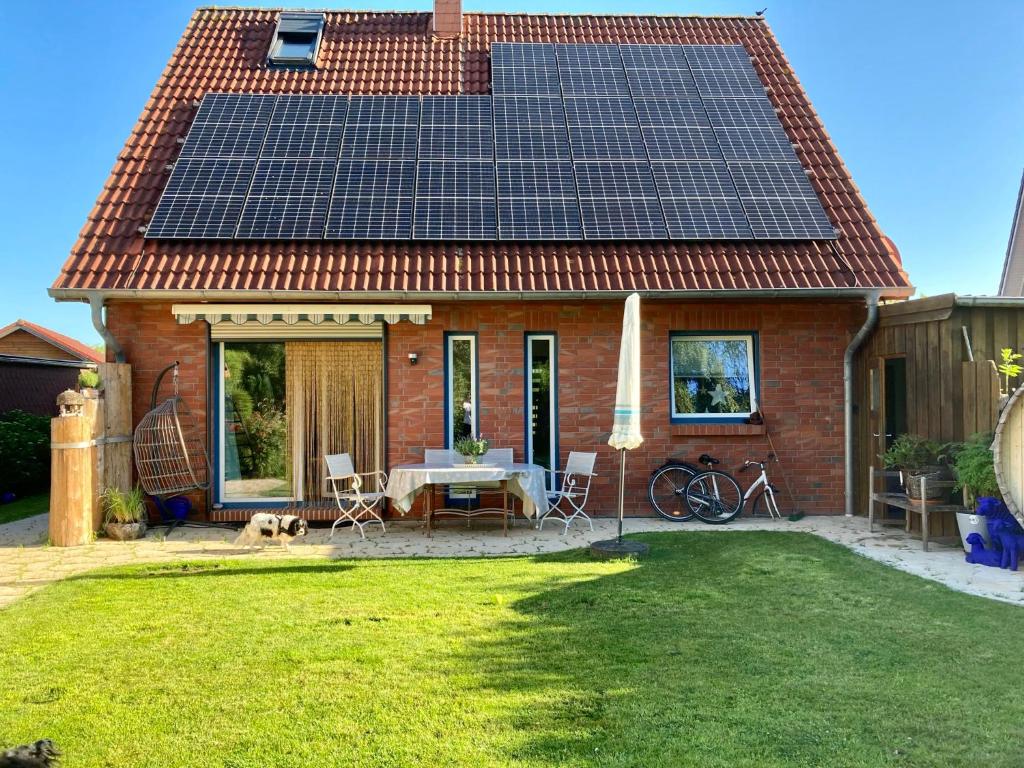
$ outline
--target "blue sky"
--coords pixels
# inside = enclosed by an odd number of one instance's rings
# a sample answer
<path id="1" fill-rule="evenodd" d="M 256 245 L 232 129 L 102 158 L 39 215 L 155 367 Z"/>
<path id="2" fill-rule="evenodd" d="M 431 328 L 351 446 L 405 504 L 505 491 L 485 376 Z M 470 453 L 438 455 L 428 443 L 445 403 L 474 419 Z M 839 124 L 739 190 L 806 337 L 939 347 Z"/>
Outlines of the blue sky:
<path id="1" fill-rule="evenodd" d="M 883 230 L 898 244 L 911 277 L 923 295 L 996 291 L 1024 159 L 1024 1 L 990 3 L 756 0 L 752 2 L 589 2 L 540 0 L 507 5 L 496 2 L 466 5 L 467 9 L 542 12 L 749 14 L 767 4 L 767 19 Z M 0 232 L 0 272 L 4 293 L 0 324 L 24 317 L 90 342 L 96 341 L 85 305 L 55 304 L 46 294 L 99 192 L 114 161 L 195 6 L 185 2 L 96 2 L 50 2 L 45 16 L 29 3 L 6 3 L 0 9 L 6 49 L 0 59 Z M 399 2 L 356 2 L 355 7 L 396 8 Z M 428 9 L 423 1 L 409 3 L 408 9 Z"/>

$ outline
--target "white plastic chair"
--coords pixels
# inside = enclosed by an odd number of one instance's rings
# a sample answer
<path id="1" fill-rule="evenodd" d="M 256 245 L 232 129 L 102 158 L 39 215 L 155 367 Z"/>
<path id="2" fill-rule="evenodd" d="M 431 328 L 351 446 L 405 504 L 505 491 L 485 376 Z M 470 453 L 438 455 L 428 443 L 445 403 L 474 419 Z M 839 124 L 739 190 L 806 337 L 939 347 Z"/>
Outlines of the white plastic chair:
<path id="1" fill-rule="evenodd" d="M 559 489 L 548 493 L 548 508 L 538 523 L 538 528 L 542 530 L 544 522 L 552 515 L 559 515 L 566 525 L 562 535 L 567 534 L 570 525 L 576 518 L 581 517 L 587 521 L 593 531 L 592 519 L 583 511 L 588 498 L 592 478 L 596 476 L 593 471 L 596 461 L 596 453 L 575 452 L 570 452 L 565 470 L 548 470 Z M 558 485 L 558 475 L 562 475 L 562 482 Z"/>
<path id="2" fill-rule="evenodd" d="M 378 510 L 383 508 L 384 493 L 388 478 L 383 471 L 356 474 L 350 454 L 326 455 L 327 475 L 325 479 L 330 485 L 331 491 L 342 514 L 333 524 L 329 538 L 333 537 L 336 528 L 341 522 L 350 521 L 358 528 L 361 537 L 365 539 L 364 527 L 372 523 L 380 523 L 382 531 L 386 532 L 385 524 Z M 378 490 L 362 490 L 363 479 L 367 477 L 376 477 Z"/>
<path id="3" fill-rule="evenodd" d="M 455 454 L 453 450 L 449 449 L 438 449 L 424 448 L 424 462 L 428 464 L 447 464 L 454 463 Z"/>

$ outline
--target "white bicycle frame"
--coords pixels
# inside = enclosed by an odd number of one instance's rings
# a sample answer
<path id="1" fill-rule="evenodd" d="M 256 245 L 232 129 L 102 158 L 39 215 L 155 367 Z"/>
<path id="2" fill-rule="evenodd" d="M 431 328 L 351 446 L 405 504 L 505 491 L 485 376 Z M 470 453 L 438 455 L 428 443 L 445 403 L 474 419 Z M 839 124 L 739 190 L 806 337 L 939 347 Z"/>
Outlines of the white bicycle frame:
<path id="1" fill-rule="evenodd" d="M 757 489 L 763 486 L 766 499 L 766 505 L 770 518 L 782 518 L 777 502 L 774 491 L 768 478 L 765 463 L 746 460 L 743 464 L 744 468 L 754 465 L 760 465 L 760 474 L 743 494 L 740 504 L 740 512 L 749 500 L 754 496 Z M 720 495 L 716 475 L 711 475 L 713 499 L 720 499 Z M 707 506 L 707 501 L 700 499 L 698 503 Z"/>

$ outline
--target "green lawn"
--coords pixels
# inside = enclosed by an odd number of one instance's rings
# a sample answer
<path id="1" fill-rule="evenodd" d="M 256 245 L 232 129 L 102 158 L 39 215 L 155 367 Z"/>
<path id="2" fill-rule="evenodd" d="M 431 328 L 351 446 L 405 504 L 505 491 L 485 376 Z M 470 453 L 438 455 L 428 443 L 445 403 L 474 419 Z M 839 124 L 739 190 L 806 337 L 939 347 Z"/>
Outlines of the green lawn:
<path id="1" fill-rule="evenodd" d="M 964 595 L 881 566 L 807 534 L 754 532 L 645 535 L 653 554 L 638 563 L 592 561 L 581 551 L 530 559 L 346 561 L 252 560 L 103 571 L 58 583 L 0 612 L 0 738 L 12 744 L 49 736 L 66 752 L 65 766 L 253 767 L 282 766 L 795 766 L 1019 766 L 1024 738 L 1024 674 L 1019 656 L 1024 610 Z"/>
<path id="2" fill-rule="evenodd" d="M 0 524 L 2 524 L 45 513 L 49 511 L 49 495 L 44 493 L 19 499 L 11 503 L 0 506 Z"/>

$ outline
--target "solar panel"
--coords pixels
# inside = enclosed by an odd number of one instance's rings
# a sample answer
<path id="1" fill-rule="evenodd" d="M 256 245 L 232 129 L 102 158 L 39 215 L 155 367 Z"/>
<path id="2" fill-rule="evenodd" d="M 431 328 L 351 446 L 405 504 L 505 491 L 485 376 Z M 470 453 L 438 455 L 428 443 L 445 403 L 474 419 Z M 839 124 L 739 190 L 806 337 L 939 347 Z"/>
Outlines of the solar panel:
<path id="1" fill-rule="evenodd" d="M 499 238 L 517 240 L 582 239 L 582 228 L 572 163 L 568 161 L 526 161 L 497 162 L 497 190 Z"/>
<path id="2" fill-rule="evenodd" d="M 638 98 L 633 100 L 640 126 L 708 126 L 709 122 L 704 103 L 698 99 L 654 98 Z"/>
<path id="3" fill-rule="evenodd" d="M 628 97 L 596 97 L 592 98 L 565 98 L 565 105 L 572 154 L 575 159 L 645 159 L 647 154 L 632 103 Z"/>
<path id="4" fill-rule="evenodd" d="M 347 110 L 348 98 L 343 96 L 280 95 L 277 99 L 277 103 L 269 125 L 260 158 L 314 158 L 335 159 L 338 155 Z"/>
<path id="5" fill-rule="evenodd" d="M 738 194 L 742 197 L 785 198 L 794 198 L 817 199 L 816 193 L 801 164 L 797 162 L 733 162 L 729 166 Z"/>
<path id="6" fill-rule="evenodd" d="M 353 96 L 350 100 L 341 146 L 340 158 L 345 159 L 416 159 L 420 103 L 419 97 L 411 96 Z"/>
<path id="7" fill-rule="evenodd" d="M 415 163 L 411 161 L 342 161 L 338 165 L 332 201 L 327 219 L 325 236 L 329 239 L 353 239 L 382 240 L 407 239 L 411 237 Z"/>
<path id="8" fill-rule="evenodd" d="M 657 198 L 581 198 L 580 202 L 585 238 L 592 240 L 611 239 L 622 240 L 666 239 L 668 235 L 663 214 Z"/>
<path id="9" fill-rule="evenodd" d="M 584 232 L 587 239 L 655 239 L 667 237 L 667 232 L 650 167 L 647 162 L 576 162 L 574 166 L 579 194 Z"/>
<path id="10" fill-rule="evenodd" d="M 570 155 L 565 113 L 561 99 L 555 97 L 533 96 L 511 96 L 493 98 L 495 142 L 495 154 L 498 159 L 568 159 Z"/>
<path id="11" fill-rule="evenodd" d="M 422 160 L 417 163 L 413 234 L 415 239 L 444 239 L 481 240 L 496 239 L 495 167 L 493 161 L 457 160 Z"/>
<path id="12" fill-rule="evenodd" d="M 663 198 L 662 203 L 669 237 L 682 240 L 703 239 L 751 239 L 753 234 L 740 201 L 734 198 Z"/>
<path id="13" fill-rule="evenodd" d="M 750 65 L 745 69 L 721 70 L 716 69 L 696 70 L 692 73 L 698 94 L 703 98 L 738 98 L 765 97 L 765 89 Z"/>
<path id="14" fill-rule="evenodd" d="M 322 239 L 334 177 L 335 161 L 327 160 L 260 159 L 239 222 L 237 237 L 244 239 Z"/>
<path id="15" fill-rule="evenodd" d="M 662 198 L 677 197 L 702 198 L 737 198 L 737 191 L 730 173 L 724 162 L 704 161 L 694 162 L 652 162 L 652 172 L 659 194 Z"/>
<path id="16" fill-rule="evenodd" d="M 684 126 L 646 126 L 641 130 L 651 160 L 666 160 L 670 159 L 687 160 L 720 159 L 722 155 L 715 133 L 711 128 Z"/>
<path id="17" fill-rule="evenodd" d="M 794 240 L 835 239 L 836 235 L 834 228 L 817 199 L 770 199 L 744 198 L 743 205 L 754 238 L 776 240 Z"/>
<path id="18" fill-rule="evenodd" d="M 494 158 L 494 131 L 491 110 L 491 98 L 487 96 L 429 96 L 423 98 L 418 145 L 418 158 L 423 159 L 490 159 Z"/>
<path id="19" fill-rule="evenodd" d="M 795 152 L 785 132 L 780 125 L 770 127 L 728 128 L 715 128 L 714 133 L 721 148 L 722 153 L 726 160 L 796 160 Z"/>
<path id="20" fill-rule="evenodd" d="M 255 159 L 215 158 L 181 158 L 177 162 L 146 231 L 146 238 L 187 239 L 215 239 L 232 238 L 243 206 L 256 163 Z"/>
<path id="21" fill-rule="evenodd" d="M 305 239 L 549 239 L 738 238 L 779 239 L 832 238 L 836 235 L 743 46 L 495 43 L 491 45 L 492 96 L 385 96 L 210 94 L 204 98 L 149 227 L 146 237 Z"/>
<path id="22" fill-rule="evenodd" d="M 493 43 L 491 47 L 491 71 L 492 95 L 557 95 L 561 94 L 554 45 L 539 43 L 513 44 L 506 43 Z"/>

